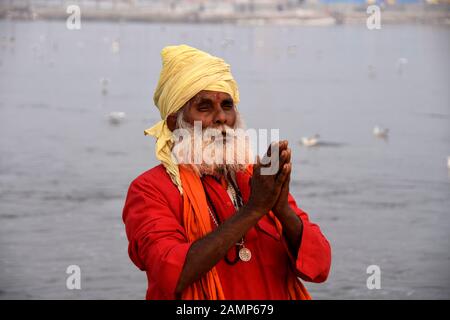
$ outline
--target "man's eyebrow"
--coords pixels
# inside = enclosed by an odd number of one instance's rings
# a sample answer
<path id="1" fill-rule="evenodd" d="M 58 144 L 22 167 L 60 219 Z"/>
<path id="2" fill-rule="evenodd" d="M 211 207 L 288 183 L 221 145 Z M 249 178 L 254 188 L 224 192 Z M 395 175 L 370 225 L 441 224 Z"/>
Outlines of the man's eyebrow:
<path id="1" fill-rule="evenodd" d="M 197 99 L 196 103 L 198 104 L 211 103 L 212 103 L 212 100 L 208 98 L 201 98 Z"/>
<path id="2" fill-rule="evenodd" d="M 222 104 L 232 104 L 234 103 L 232 98 L 228 98 L 224 99 L 221 103 Z"/>

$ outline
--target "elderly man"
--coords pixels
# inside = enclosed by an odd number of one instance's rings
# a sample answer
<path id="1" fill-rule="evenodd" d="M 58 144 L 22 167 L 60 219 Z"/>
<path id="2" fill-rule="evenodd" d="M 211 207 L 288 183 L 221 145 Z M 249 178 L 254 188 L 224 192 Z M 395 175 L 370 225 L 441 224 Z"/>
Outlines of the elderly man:
<path id="1" fill-rule="evenodd" d="M 161 53 L 163 64 L 159 82 L 154 95 L 155 105 L 159 108 L 162 120 L 144 133 L 156 136 L 156 156 L 162 163 L 144 173 L 131 182 L 123 212 L 123 217 L 129 242 L 129 256 L 136 266 L 146 272 L 148 280 L 147 299 L 311 299 L 301 281 L 324 282 L 330 270 L 331 252 L 329 244 L 317 225 L 310 222 L 307 214 L 299 208 L 289 192 L 291 165 L 291 151 L 286 140 L 270 146 L 264 161 L 258 158 L 252 166 L 248 144 L 236 143 L 242 140 L 235 132 L 245 127 L 236 107 L 239 101 L 238 88 L 225 61 L 189 46 L 182 45 L 163 48 Z M 203 141 L 199 144 L 189 138 L 180 138 L 176 133 L 181 129 L 197 138 L 195 127 L 200 124 L 200 136 L 218 132 L 223 134 L 222 149 L 216 147 L 214 154 L 223 156 L 198 162 L 192 161 L 195 153 L 210 146 L 212 141 Z M 268 166 L 275 166 L 275 171 L 264 174 Z"/>

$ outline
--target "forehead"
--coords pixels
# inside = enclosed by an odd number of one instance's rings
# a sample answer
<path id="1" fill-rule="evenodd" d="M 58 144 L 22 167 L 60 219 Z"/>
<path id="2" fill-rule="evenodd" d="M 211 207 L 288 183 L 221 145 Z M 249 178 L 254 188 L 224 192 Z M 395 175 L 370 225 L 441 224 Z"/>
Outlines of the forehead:
<path id="1" fill-rule="evenodd" d="M 193 98 L 196 99 L 201 99 L 218 100 L 222 101 L 220 100 L 232 99 L 230 95 L 227 93 L 217 91 L 203 90 L 202 90 Z"/>

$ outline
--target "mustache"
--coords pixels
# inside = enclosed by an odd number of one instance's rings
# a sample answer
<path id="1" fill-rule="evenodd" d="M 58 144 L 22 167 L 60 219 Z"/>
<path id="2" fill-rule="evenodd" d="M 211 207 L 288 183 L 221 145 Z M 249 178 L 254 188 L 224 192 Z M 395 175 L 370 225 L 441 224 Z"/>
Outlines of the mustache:
<path id="1" fill-rule="evenodd" d="M 252 153 L 248 138 L 245 132 L 245 126 L 238 116 L 234 128 L 225 124 L 222 124 L 203 128 L 197 123 L 192 125 L 179 116 L 177 120 L 177 129 L 183 129 L 178 133 L 174 135 L 174 144 L 172 148 L 172 156 L 174 161 L 180 165 L 189 167 L 195 171 L 198 175 L 209 174 L 213 174 L 224 170 L 231 171 L 239 171 L 244 170 L 249 163 L 252 163 Z"/>
<path id="2" fill-rule="evenodd" d="M 210 127 L 206 127 L 202 128 L 202 131 L 201 131 L 203 135 L 214 136 L 220 137 L 221 136 L 229 136 L 233 137 L 236 136 L 236 132 L 239 128 L 233 128 L 227 125 L 219 125 L 221 126 Z M 194 130 L 194 126 L 189 123 L 185 122 L 184 122 L 182 126 L 179 126 L 180 129 Z"/>
<path id="3" fill-rule="evenodd" d="M 204 140 L 211 142 L 229 142 L 237 137 L 237 130 L 230 128 L 232 127 L 225 126 L 221 128 L 213 128 L 209 127 L 202 130 L 202 133 Z"/>

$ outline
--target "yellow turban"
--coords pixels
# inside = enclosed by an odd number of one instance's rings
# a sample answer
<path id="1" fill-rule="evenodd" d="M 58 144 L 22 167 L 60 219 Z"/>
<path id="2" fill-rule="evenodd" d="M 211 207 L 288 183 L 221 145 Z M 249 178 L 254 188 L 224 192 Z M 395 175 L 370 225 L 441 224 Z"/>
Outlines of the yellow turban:
<path id="1" fill-rule="evenodd" d="M 193 97 L 202 90 L 208 90 L 228 93 L 233 99 L 236 106 L 239 101 L 239 94 L 237 85 L 232 76 L 229 65 L 222 59 L 211 55 L 207 53 L 186 45 L 164 47 L 161 52 L 162 62 L 162 69 L 160 74 L 160 78 L 153 97 L 155 105 L 159 109 L 162 120 L 152 127 L 144 131 L 144 135 L 151 135 L 156 137 L 156 157 L 161 161 L 174 184 L 178 187 L 180 193 L 183 193 L 178 166 L 174 163 L 171 152 L 173 145 L 173 136 L 167 125 L 166 120 L 169 115 L 178 111 Z"/>

